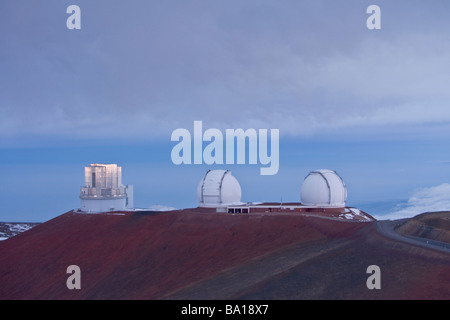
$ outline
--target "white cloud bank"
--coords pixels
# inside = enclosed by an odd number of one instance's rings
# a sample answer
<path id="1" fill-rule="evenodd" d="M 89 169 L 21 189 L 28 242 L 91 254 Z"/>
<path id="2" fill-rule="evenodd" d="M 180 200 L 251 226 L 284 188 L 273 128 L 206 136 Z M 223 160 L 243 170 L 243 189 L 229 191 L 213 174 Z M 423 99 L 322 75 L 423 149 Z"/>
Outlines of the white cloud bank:
<path id="1" fill-rule="evenodd" d="M 378 217 L 380 219 L 388 219 L 392 220 L 412 217 L 425 212 L 444 211 L 450 211 L 450 183 L 444 183 L 440 185 L 421 189 L 415 192 L 403 208 L 398 208 L 389 214 Z"/>

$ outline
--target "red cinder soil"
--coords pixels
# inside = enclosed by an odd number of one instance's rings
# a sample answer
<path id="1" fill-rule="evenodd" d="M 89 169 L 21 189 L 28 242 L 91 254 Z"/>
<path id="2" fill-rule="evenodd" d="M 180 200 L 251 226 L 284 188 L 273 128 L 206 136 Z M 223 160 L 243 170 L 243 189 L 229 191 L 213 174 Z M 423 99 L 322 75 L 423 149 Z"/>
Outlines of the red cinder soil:
<path id="1" fill-rule="evenodd" d="M 377 234 L 374 222 L 349 222 L 297 215 L 234 215 L 218 213 L 204 209 L 187 209 L 182 211 L 160 212 L 136 212 L 97 214 L 85 214 L 69 212 L 0 243 L 0 299 L 232 299 L 237 298 L 276 299 L 391 298 L 395 299 L 424 298 L 450 298 L 448 289 L 450 258 L 446 255 L 389 240 Z M 371 264 L 379 264 L 382 270 L 384 288 L 375 294 L 366 287 L 366 267 Z M 65 272 L 69 265 L 78 265 L 81 270 L 81 290 L 69 290 L 65 283 L 70 275 Z M 409 267 L 416 265 L 414 271 Z"/>

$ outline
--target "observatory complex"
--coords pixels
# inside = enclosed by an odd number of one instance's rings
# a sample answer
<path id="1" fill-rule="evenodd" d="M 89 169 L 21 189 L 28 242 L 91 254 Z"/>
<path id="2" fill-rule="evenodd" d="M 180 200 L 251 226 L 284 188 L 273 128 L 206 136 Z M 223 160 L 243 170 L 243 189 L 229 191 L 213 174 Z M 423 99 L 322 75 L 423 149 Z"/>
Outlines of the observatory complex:
<path id="1" fill-rule="evenodd" d="M 279 203 L 275 202 L 241 202 L 242 190 L 239 183 L 230 170 L 223 170 L 208 170 L 199 182 L 196 189 L 198 205 L 196 211 L 212 213 L 212 212 L 233 214 L 300 213 L 318 216 L 343 218 L 351 220 L 358 220 L 373 221 L 373 217 L 355 208 L 346 208 L 347 194 L 346 184 L 336 171 L 324 169 L 312 171 L 305 177 L 300 189 L 300 202 Z M 81 187 L 81 211 L 95 213 L 117 211 L 123 211 L 133 209 L 133 185 L 122 186 L 121 167 L 114 164 L 92 164 L 85 168 L 85 186 Z"/>
<path id="2" fill-rule="evenodd" d="M 239 213 L 262 212 L 266 211 L 271 212 L 290 211 L 297 212 L 317 211 L 328 212 L 340 212 L 345 208 L 347 196 L 347 192 L 345 184 L 342 179 L 335 171 L 322 169 L 310 172 L 304 180 L 300 191 L 301 203 L 255 203 L 249 202 L 245 203 L 241 202 L 241 188 L 239 183 L 229 170 L 208 170 L 204 177 L 200 181 L 197 188 L 197 192 L 198 206 L 202 208 L 215 208 L 217 212 Z"/>
<path id="3" fill-rule="evenodd" d="M 241 202 L 241 188 L 236 178 L 232 176 L 231 171 L 225 170 L 209 170 L 206 174 L 200 181 L 197 188 L 198 208 L 213 208 L 217 212 L 224 212 L 232 214 L 271 213 L 307 213 L 329 217 L 335 217 L 356 220 L 370 221 L 375 220 L 371 216 L 357 209 L 346 207 L 347 193 L 346 185 L 337 172 L 325 169 L 310 171 L 304 180 L 300 190 L 300 194 L 301 202 L 283 203 L 279 203 Z"/>
<path id="4" fill-rule="evenodd" d="M 81 201 L 81 210 L 84 212 L 103 212 L 124 210 L 133 208 L 133 185 L 128 185 L 126 186 L 122 185 L 122 174 L 121 167 L 114 164 L 89 164 L 91 166 L 85 167 L 85 186 L 81 187 L 80 197 Z"/>

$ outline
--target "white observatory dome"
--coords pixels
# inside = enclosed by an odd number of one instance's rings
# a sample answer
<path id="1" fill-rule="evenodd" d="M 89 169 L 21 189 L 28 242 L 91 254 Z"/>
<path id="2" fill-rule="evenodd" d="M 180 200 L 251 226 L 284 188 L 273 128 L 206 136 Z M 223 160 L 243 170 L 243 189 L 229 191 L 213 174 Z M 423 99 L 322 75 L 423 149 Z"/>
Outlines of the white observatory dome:
<path id="1" fill-rule="evenodd" d="M 308 176 L 305 178 L 300 191 L 301 197 L 301 201 L 303 205 L 320 206 L 326 206 L 345 207 L 347 196 L 346 186 L 341 178 L 335 171 L 322 169 L 310 172 Z"/>
<path id="2" fill-rule="evenodd" d="M 199 183 L 197 189 L 197 198 L 199 207 L 221 207 L 233 204 L 239 204 L 241 200 L 241 188 L 239 183 L 229 170 L 208 170 L 205 176 Z"/>

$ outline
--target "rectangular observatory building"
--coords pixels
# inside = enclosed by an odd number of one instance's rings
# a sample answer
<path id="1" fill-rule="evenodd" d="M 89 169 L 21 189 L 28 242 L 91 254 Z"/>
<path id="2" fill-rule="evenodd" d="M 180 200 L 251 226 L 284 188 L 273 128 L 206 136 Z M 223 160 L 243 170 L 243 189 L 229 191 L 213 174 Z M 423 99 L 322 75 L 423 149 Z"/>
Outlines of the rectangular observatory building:
<path id="1" fill-rule="evenodd" d="M 81 203 L 81 210 L 85 212 L 101 212 L 125 210 L 133 208 L 133 186 L 124 186 L 122 183 L 122 168 L 114 164 L 89 164 L 91 165 L 85 168 L 85 185 L 81 189 L 80 195 Z"/>

